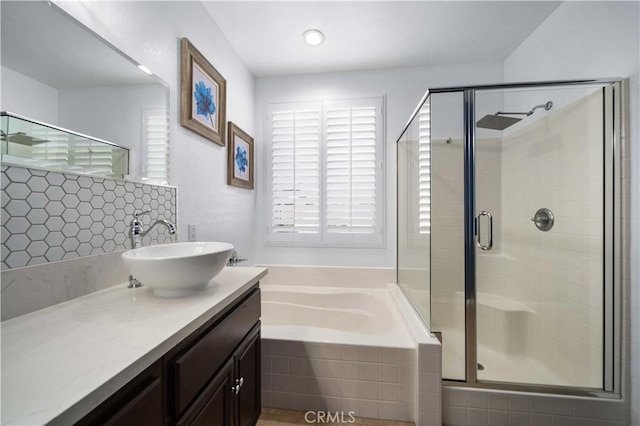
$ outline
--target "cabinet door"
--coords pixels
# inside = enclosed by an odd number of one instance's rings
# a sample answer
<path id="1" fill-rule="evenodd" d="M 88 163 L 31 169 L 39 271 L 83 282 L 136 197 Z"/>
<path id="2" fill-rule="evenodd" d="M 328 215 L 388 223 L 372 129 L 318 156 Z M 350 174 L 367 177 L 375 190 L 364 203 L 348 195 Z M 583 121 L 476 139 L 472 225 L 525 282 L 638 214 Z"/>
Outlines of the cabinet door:
<path id="1" fill-rule="evenodd" d="M 259 321 L 256 325 L 245 339 L 235 355 L 236 365 L 236 379 L 243 381 L 238 396 L 238 426 L 248 426 L 256 424 L 260 415 L 261 409 L 260 362 L 261 364 L 260 327 Z"/>
<path id="2" fill-rule="evenodd" d="M 194 403 L 176 425 L 179 426 L 233 426 L 235 401 L 236 394 L 232 388 L 235 384 L 234 375 L 234 364 L 232 358 L 215 376 L 196 399 Z"/>

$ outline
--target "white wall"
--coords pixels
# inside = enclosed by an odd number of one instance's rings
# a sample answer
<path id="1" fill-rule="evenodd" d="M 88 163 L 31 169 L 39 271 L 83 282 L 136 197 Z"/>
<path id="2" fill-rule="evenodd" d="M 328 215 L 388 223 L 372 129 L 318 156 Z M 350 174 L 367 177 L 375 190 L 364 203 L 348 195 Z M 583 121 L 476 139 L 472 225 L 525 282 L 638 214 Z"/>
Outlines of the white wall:
<path id="1" fill-rule="evenodd" d="M 187 224 L 197 224 L 198 240 L 221 240 L 233 243 L 241 256 L 254 260 L 253 248 L 255 191 L 228 186 L 226 182 L 226 148 L 219 146 L 180 126 L 180 37 L 187 37 L 227 80 L 227 120 L 234 122 L 250 134 L 254 134 L 253 77 L 200 2 L 68 2 L 58 1 L 58 5 L 137 61 L 145 65 L 170 85 L 171 135 L 171 184 L 178 186 L 178 228 L 180 240 L 186 240 Z"/>
<path id="2" fill-rule="evenodd" d="M 41 82 L 14 71 L 5 67 L 1 67 L 0 73 L 1 87 L 0 111 L 7 111 L 50 124 L 58 125 L 58 90 Z"/>
<path id="3" fill-rule="evenodd" d="M 625 177 L 625 183 L 630 185 L 630 199 L 624 201 L 630 206 L 630 219 L 624 223 L 630 231 L 625 240 L 630 242 L 630 252 L 624 265 L 630 265 L 630 275 L 626 280 L 631 292 L 622 296 L 630 303 L 630 310 L 625 309 L 623 317 L 631 327 L 631 339 L 626 341 L 631 347 L 631 358 L 627 364 L 631 366 L 631 393 L 624 396 L 631 404 L 631 424 L 640 424 L 640 265 L 637 260 L 640 256 L 639 249 L 640 235 L 639 210 L 640 178 L 638 173 L 640 168 L 639 120 L 640 78 L 639 62 L 640 42 L 640 4 L 636 2 L 565 2 L 505 61 L 504 74 L 506 81 L 514 81 L 617 77 L 629 78 L 630 111 L 629 133 L 622 140 L 630 149 L 626 163 L 630 165 L 631 175 Z"/>
<path id="4" fill-rule="evenodd" d="M 395 263 L 396 230 L 395 225 L 395 143 L 417 103 L 428 88 L 478 83 L 496 83 L 502 81 L 502 63 L 485 63 L 448 66 L 426 67 L 360 72 L 318 74 L 256 79 L 255 88 L 255 135 L 258 154 L 257 169 L 258 206 L 256 213 L 256 250 L 258 262 L 268 264 L 277 264 L 393 267 Z M 265 107 L 267 103 L 328 99 L 343 99 L 386 95 L 386 248 L 380 249 L 295 248 L 265 246 L 268 221 L 268 197 L 264 190 L 265 175 L 264 140 Z"/>

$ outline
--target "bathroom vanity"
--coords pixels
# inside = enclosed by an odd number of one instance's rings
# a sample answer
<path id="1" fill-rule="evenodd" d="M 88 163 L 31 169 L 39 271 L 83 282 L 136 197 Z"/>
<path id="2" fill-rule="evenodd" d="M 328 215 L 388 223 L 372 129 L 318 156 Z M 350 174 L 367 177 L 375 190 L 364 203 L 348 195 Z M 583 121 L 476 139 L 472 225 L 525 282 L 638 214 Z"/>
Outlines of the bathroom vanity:
<path id="1" fill-rule="evenodd" d="M 211 288 L 193 296 L 177 298 L 158 298 L 147 288 L 129 289 L 121 285 L 7 321 L 2 323 L 2 424 L 157 425 L 254 425 L 260 414 L 260 293 L 258 282 L 268 271 L 264 268 L 225 268 L 213 281 Z"/>

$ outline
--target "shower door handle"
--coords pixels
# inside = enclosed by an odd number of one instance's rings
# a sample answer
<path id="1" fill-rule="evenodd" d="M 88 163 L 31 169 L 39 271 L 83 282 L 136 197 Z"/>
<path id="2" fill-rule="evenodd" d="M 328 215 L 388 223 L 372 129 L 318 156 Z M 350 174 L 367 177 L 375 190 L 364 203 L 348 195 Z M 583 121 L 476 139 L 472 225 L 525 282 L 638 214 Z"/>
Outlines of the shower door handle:
<path id="1" fill-rule="evenodd" d="M 477 247 L 485 251 L 491 250 L 493 245 L 493 221 L 491 213 L 487 211 L 482 211 L 475 217 L 476 229 L 476 243 Z M 487 216 L 489 225 L 489 230 L 488 234 L 489 240 L 487 245 L 482 244 L 481 239 L 481 216 Z"/>

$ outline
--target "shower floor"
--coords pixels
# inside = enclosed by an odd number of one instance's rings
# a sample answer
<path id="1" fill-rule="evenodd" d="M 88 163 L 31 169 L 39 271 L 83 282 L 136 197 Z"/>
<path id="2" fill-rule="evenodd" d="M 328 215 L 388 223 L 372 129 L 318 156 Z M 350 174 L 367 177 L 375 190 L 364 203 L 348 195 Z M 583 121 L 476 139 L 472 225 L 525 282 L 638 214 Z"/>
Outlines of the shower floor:
<path id="1" fill-rule="evenodd" d="M 484 366 L 484 371 L 478 371 L 478 380 L 515 383 L 551 385 L 568 385 L 557 374 L 536 360 L 528 357 L 514 356 L 507 356 L 490 348 L 483 346 L 478 347 L 478 362 Z M 442 373 L 444 379 L 464 380 L 464 368 L 465 358 L 464 347 L 454 343 L 464 341 L 463 336 L 455 331 L 443 330 L 442 357 Z"/>

